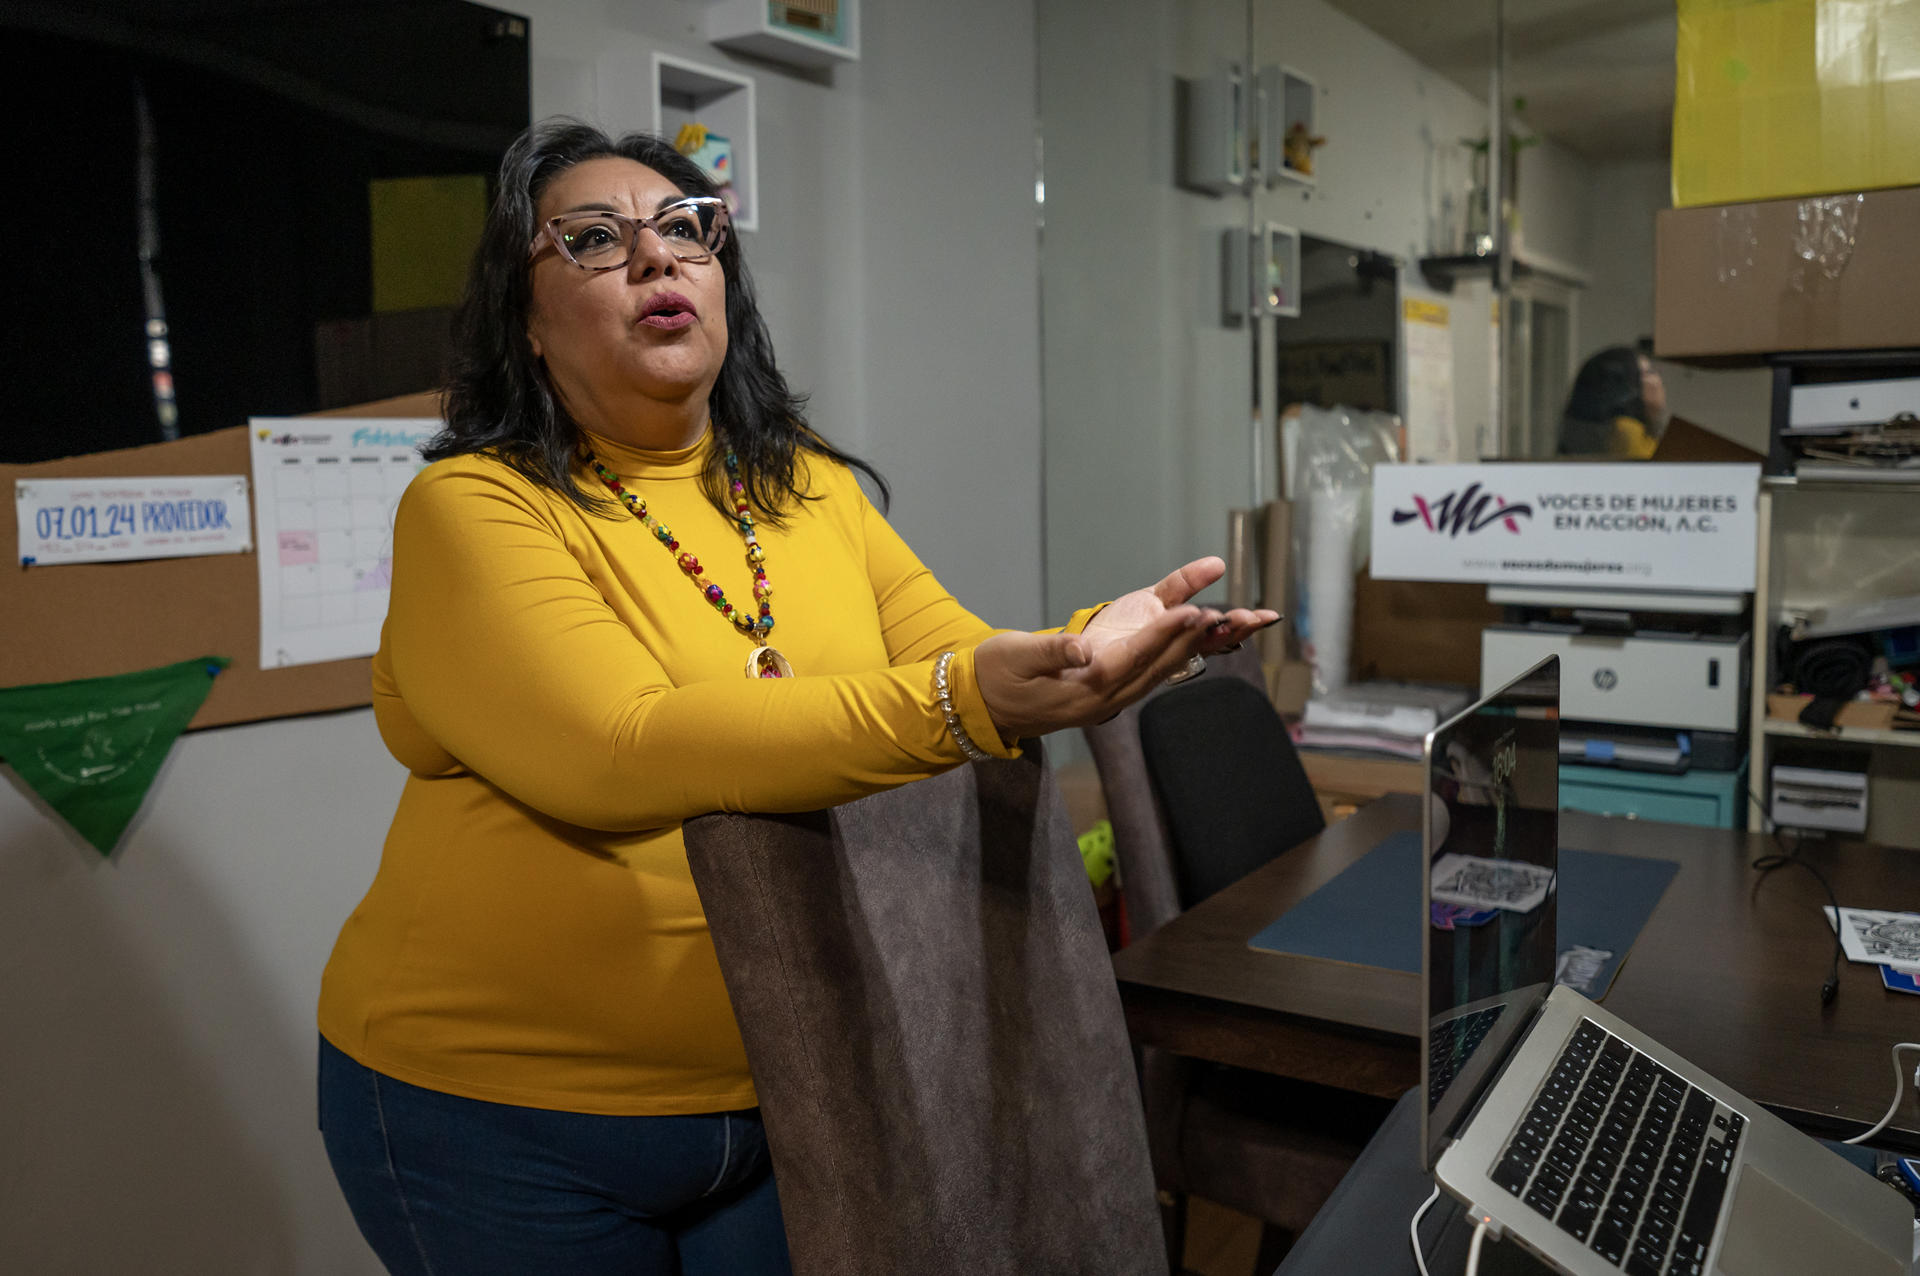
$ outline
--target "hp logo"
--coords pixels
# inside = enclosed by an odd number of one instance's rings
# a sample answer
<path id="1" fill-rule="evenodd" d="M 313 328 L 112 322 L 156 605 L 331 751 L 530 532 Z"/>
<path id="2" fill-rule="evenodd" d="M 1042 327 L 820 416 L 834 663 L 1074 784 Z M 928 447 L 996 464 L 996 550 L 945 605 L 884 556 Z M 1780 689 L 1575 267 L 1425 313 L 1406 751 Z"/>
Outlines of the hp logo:
<path id="1" fill-rule="evenodd" d="M 1618 682 L 1617 674 L 1611 668 L 1600 668 L 1594 672 L 1592 680 L 1596 688 L 1604 692 L 1613 690 Z"/>

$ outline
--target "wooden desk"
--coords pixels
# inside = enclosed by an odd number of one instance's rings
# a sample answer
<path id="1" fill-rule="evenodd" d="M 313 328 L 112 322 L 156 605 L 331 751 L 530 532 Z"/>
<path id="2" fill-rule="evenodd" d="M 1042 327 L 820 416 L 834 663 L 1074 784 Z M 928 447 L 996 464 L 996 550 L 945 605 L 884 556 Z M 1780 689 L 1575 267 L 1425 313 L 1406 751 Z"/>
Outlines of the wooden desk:
<path id="1" fill-rule="evenodd" d="M 1761 877 L 1748 863 L 1774 846 L 1759 835 L 1562 812 L 1560 826 L 1564 846 L 1673 860 L 1681 866 L 1605 998 L 1607 1008 L 1738 1090 L 1806 1130 L 1831 1137 L 1859 1132 L 1880 1118 L 1892 1098 L 1891 1044 L 1920 1038 L 1920 998 L 1887 992 L 1874 968 L 1842 962 L 1840 995 L 1829 1008 L 1818 1003 L 1833 943 L 1820 908 L 1826 899 L 1811 874 L 1789 867 Z M 1419 979 L 1410 973 L 1250 949 L 1247 939 L 1394 832 L 1418 828 L 1418 799 L 1388 795 L 1197 906 L 1114 957 L 1130 1031 L 1140 1044 L 1385 1097 L 1396 1097 L 1418 1083 Z M 1920 853 L 1857 846 L 1808 848 L 1802 854 L 1828 877 L 1842 903 L 1920 911 Z M 1920 1116 L 1910 1088 L 1898 1117 L 1877 1141 L 1920 1149 Z"/>

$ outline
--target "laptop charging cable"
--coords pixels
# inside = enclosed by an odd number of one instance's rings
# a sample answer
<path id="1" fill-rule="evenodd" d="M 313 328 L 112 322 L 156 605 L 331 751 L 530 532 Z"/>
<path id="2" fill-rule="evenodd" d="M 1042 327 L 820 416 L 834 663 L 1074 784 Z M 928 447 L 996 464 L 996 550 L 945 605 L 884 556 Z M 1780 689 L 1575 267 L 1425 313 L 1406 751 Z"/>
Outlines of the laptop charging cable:
<path id="1" fill-rule="evenodd" d="M 1477 1224 L 1470 1243 L 1465 1270 L 1465 1276 L 1477 1276 L 1482 1244 L 1490 1229 L 1491 1220 L 1483 1216 Z"/>
<path id="2" fill-rule="evenodd" d="M 1420 1276 L 1430 1276 L 1425 1263 L 1422 1242 L 1418 1231 L 1421 1220 L 1437 1200 L 1440 1194 L 1440 1189 L 1437 1185 L 1413 1215 L 1410 1225 L 1410 1242 L 1415 1264 Z"/>
<path id="3" fill-rule="evenodd" d="M 1902 1042 L 1892 1046 L 1892 1058 L 1896 1081 L 1896 1087 L 1893 1101 L 1886 1113 L 1877 1123 L 1862 1134 L 1840 1141 L 1845 1144 L 1854 1145 L 1863 1143 L 1877 1135 L 1891 1124 L 1898 1110 L 1904 1094 L 1906 1075 L 1901 1069 L 1900 1052 L 1904 1050 L 1920 1051 L 1920 1042 Z M 1920 1092 L 1920 1066 L 1916 1066 L 1914 1080 L 1916 1090 Z"/>
<path id="4" fill-rule="evenodd" d="M 1839 968 L 1844 951 L 1839 931 L 1840 912 L 1836 896 L 1824 875 L 1810 863 L 1798 857 L 1798 842 L 1790 848 L 1781 836 L 1781 832 L 1756 794 L 1749 787 L 1748 796 L 1760 813 L 1767 830 L 1778 849 L 1778 854 L 1761 856 L 1751 861 L 1750 867 L 1765 875 L 1788 865 L 1797 865 L 1810 873 L 1819 882 L 1833 909 L 1833 948 L 1828 975 L 1820 988 L 1820 1002 L 1823 1007 L 1831 1005 L 1836 998 L 1839 987 Z"/>
<path id="5" fill-rule="evenodd" d="M 1430 1276 L 1424 1258 L 1423 1247 L 1418 1228 L 1423 1218 L 1439 1197 L 1440 1189 L 1437 1184 L 1413 1215 L 1409 1227 L 1410 1246 L 1416 1266 L 1421 1276 Z M 1488 1215 L 1479 1215 L 1469 1246 L 1465 1276 L 1476 1276 L 1483 1239 L 1491 1231 L 1499 1240 L 1500 1230 Z"/>

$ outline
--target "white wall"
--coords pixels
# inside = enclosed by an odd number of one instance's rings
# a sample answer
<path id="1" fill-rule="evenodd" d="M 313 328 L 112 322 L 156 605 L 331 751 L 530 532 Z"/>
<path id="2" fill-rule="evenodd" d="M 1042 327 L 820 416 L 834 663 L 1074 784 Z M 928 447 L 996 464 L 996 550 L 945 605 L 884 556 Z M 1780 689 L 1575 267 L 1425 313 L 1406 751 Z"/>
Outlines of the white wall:
<path id="1" fill-rule="evenodd" d="M 1633 345 L 1643 338 L 1650 338 L 1653 330 L 1654 240 L 1656 211 L 1670 206 L 1670 165 L 1664 160 L 1616 162 L 1594 166 L 1587 201 L 1590 210 L 1591 284 L 1581 298 L 1579 358 L 1614 345 Z"/>
<path id="2" fill-rule="evenodd" d="M 1034 25 L 1032 0 L 991 0 L 990 4 L 868 3 L 863 11 L 864 58 L 850 84 L 858 135 L 837 141 L 857 155 L 863 232 L 845 251 L 864 271 L 858 327 L 838 333 L 839 355 L 821 375 L 859 374 L 867 453 L 895 483 L 895 525 L 957 596 L 995 624 L 1033 627 L 1066 619 L 1042 610 L 1039 288 L 1036 206 Z M 830 289 L 789 299 L 793 322 L 834 329 L 838 319 Z M 821 231 L 835 224 L 849 192 L 827 186 L 814 192 Z"/>
<path id="3" fill-rule="evenodd" d="M 0 1266 L 9 1271 L 57 1273 L 379 1273 L 334 1186 L 314 1124 L 315 1006 L 320 972 L 339 926 L 371 879 L 402 778 L 364 710 L 195 733 L 178 742 L 116 855 L 106 861 L 41 806 L 9 770 L 0 800 L 0 1081 Z"/>
<path id="4" fill-rule="evenodd" d="M 1654 333 L 1655 213 L 1671 206 L 1670 168 L 1666 160 L 1613 163 L 1596 167 L 1591 178 L 1589 204 L 1592 285 L 1582 297 L 1578 359 L 1613 345 L 1632 345 Z M 1763 453 L 1767 449 L 1771 375 L 1766 369 L 1704 369 L 1663 361 L 1655 361 L 1666 388 L 1670 412 Z"/>
<path id="5" fill-rule="evenodd" d="M 371 879 L 402 777 L 362 711 L 192 734 L 180 741 L 121 850 L 105 863 L 15 786 L 0 786 L 0 1156 L 0 1269 L 52 1273 L 377 1273 L 339 1198 L 314 1127 L 314 1007 L 320 971 L 338 928 Z M 577 113 L 615 128 L 640 127 L 653 49 L 741 70 L 757 79 L 762 226 L 745 244 L 783 364 L 826 435 L 875 460 L 895 482 L 894 523 L 959 597 L 999 624 L 1040 623 L 1039 363 L 1033 185 L 1034 89 L 1032 0 L 865 6 L 862 63 L 813 77 L 731 58 L 698 37 L 702 5 L 671 0 L 503 0 L 531 18 L 535 114 Z"/>

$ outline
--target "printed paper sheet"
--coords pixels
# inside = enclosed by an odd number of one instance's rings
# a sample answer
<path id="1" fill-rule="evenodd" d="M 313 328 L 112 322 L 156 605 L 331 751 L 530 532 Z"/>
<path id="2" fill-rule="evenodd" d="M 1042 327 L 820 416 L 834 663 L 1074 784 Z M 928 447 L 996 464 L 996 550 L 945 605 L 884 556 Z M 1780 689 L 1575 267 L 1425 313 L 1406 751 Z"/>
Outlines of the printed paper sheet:
<path id="1" fill-rule="evenodd" d="M 254 418 L 250 431 L 260 586 L 260 666 L 266 669 L 371 655 L 377 648 L 391 577 L 393 513 L 402 492 L 424 463 L 417 450 L 441 428 L 438 420 L 323 418 Z"/>
<path id="2" fill-rule="evenodd" d="M 1408 297 L 1403 304 L 1403 328 L 1407 385 L 1406 414 L 1409 460 L 1430 463 L 1451 463 L 1463 460 L 1456 435 L 1454 419 L 1453 371 L 1454 355 L 1448 305 Z"/>
<path id="3" fill-rule="evenodd" d="M 1839 933 L 1844 953 L 1851 962 L 1887 965 L 1910 971 L 1920 971 L 1920 914 L 1861 909 L 1842 907 L 1839 911 Z M 1834 921 L 1834 910 L 1830 907 L 1823 909 L 1831 925 Z"/>

